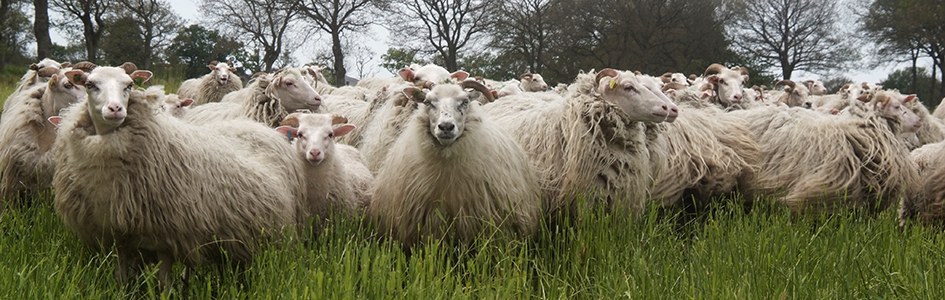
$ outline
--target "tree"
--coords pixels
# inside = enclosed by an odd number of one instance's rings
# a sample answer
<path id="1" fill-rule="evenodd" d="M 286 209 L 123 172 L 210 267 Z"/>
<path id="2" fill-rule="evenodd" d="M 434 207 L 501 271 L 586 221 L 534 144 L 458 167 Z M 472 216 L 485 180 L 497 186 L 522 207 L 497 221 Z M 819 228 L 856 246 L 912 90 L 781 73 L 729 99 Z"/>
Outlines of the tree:
<path id="1" fill-rule="evenodd" d="M 916 94 L 922 103 L 926 105 L 929 109 L 933 109 L 938 106 L 942 99 L 942 94 L 936 92 L 931 88 L 939 85 L 942 83 L 931 76 L 928 69 L 924 68 L 919 68 L 914 72 L 910 67 L 896 70 L 888 75 L 887 78 L 880 83 L 885 89 L 897 89 L 904 94 Z M 913 73 L 918 74 L 919 79 L 918 82 L 919 85 L 913 88 L 911 85 L 911 77 Z"/>
<path id="2" fill-rule="evenodd" d="M 132 62 L 141 67 L 143 63 L 143 57 L 147 55 L 144 45 L 140 40 L 142 34 L 137 24 L 138 20 L 130 16 L 122 16 L 109 20 L 107 29 L 102 38 L 100 48 L 102 55 L 100 62 L 105 65 L 117 66 L 125 62 Z"/>
<path id="3" fill-rule="evenodd" d="M 182 64 L 186 65 L 185 75 L 189 78 L 195 78 L 207 73 L 207 63 L 212 60 L 227 61 L 227 56 L 232 56 L 241 61 L 252 60 L 243 50 L 243 44 L 231 38 L 220 35 L 217 31 L 211 30 L 197 24 L 193 24 L 180 30 L 166 51 L 169 62 L 176 64 Z M 257 69 L 253 66 L 245 66 L 248 68 Z"/>
<path id="4" fill-rule="evenodd" d="M 418 57 L 419 50 L 415 49 L 401 48 L 389 48 L 386 53 L 381 55 L 381 61 L 380 66 L 392 73 L 397 74 L 399 70 L 411 64 L 425 64 L 429 62 Z"/>
<path id="5" fill-rule="evenodd" d="M 549 15 L 551 14 L 552 0 L 502 0 L 495 7 L 495 13 L 499 16 L 496 20 L 495 25 L 492 29 L 492 47 L 500 50 L 505 56 L 513 58 L 522 63 L 519 72 L 528 71 L 541 73 L 544 68 L 554 24 L 550 22 Z"/>
<path id="6" fill-rule="evenodd" d="M 395 17 L 391 24 L 393 31 L 409 36 L 419 36 L 432 46 L 433 52 L 439 54 L 444 60 L 444 67 L 452 72 L 458 70 L 458 60 L 461 50 L 492 25 L 491 12 L 488 8 L 494 6 L 496 0 L 409 0 L 394 6 L 391 15 Z"/>
<path id="7" fill-rule="evenodd" d="M 25 45 L 29 39 L 28 32 L 29 24 L 29 20 L 24 11 L 24 5 L 25 1 L 19 0 L 0 0 L 0 69 L 9 64 L 20 64 L 27 61 Z"/>
<path id="8" fill-rule="evenodd" d="M 346 70 L 344 63 L 345 59 L 345 54 L 343 50 L 342 36 L 346 31 L 363 29 L 372 23 L 374 19 L 364 14 L 372 5 L 383 5 L 386 0 L 335 0 L 331 1 L 317 0 L 296 0 L 296 6 L 300 12 L 315 24 L 320 31 L 330 35 L 332 42 L 332 51 L 335 82 L 345 82 Z"/>
<path id="9" fill-rule="evenodd" d="M 945 3 L 939 0 L 875 0 L 869 7 L 868 13 L 862 18 L 862 24 L 873 40 L 883 46 L 879 49 L 891 52 L 908 53 L 913 62 L 911 70 L 916 73 L 912 74 L 913 81 L 912 86 L 916 88 L 923 85 L 920 81 L 916 61 L 921 54 L 932 59 L 932 74 L 928 80 L 935 80 L 937 72 L 945 75 L 945 24 L 940 17 L 945 14 Z M 945 94 L 945 83 L 936 82 L 937 84 L 929 88 L 930 94 L 938 85 L 938 94 Z"/>
<path id="10" fill-rule="evenodd" d="M 283 1 L 275 0 L 204 0 L 200 6 L 212 27 L 227 35 L 240 37 L 254 46 L 261 55 L 264 71 L 271 71 L 274 65 L 286 49 L 294 49 L 305 41 L 305 37 L 295 38 L 289 35 L 296 33 L 294 25 L 300 11 Z"/>
<path id="11" fill-rule="evenodd" d="M 178 30 L 181 25 L 181 19 L 172 10 L 168 2 L 161 0 L 117 0 L 121 5 L 123 10 L 122 14 L 131 17 L 135 22 L 130 25 L 138 27 L 139 37 L 136 39 L 142 43 L 142 55 L 139 60 L 143 68 L 148 69 L 152 68 L 152 64 L 155 57 L 161 54 L 170 41 L 172 34 Z"/>
<path id="12" fill-rule="evenodd" d="M 780 66 L 783 79 L 790 79 L 793 72 L 801 70 L 811 72 L 825 71 L 839 68 L 856 58 L 856 54 L 849 45 L 850 39 L 844 36 L 836 21 L 838 2 L 818 0 L 743 0 L 736 9 L 738 13 L 733 21 L 730 33 L 738 50 L 766 64 Z"/>
<path id="13" fill-rule="evenodd" d="M 52 44 L 49 31 L 50 24 L 48 12 L 49 7 L 48 0 L 33 0 L 34 8 L 34 16 L 33 31 L 37 44 L 37 59 L 42 59 L 48 57 L 50 57 L 51 53 Z"/>
<path id="14" fill-rule="evenodd" d="M 97 61 L 100 44 L 101 39 L 107 27 L 106 23 L 107 15 L 110 11 L 108 3 L 102 0 L 53 0 L 50 3 L 52 9 L 64 15 L 67 19 L 63 22 L 62 26 L 70 26 L 71 22 L 68 18 L 73 17 L 79 19 L 83 25 L 83 34 L 85 42 L 87 55 L 86 59 L 92 61 Z"/>

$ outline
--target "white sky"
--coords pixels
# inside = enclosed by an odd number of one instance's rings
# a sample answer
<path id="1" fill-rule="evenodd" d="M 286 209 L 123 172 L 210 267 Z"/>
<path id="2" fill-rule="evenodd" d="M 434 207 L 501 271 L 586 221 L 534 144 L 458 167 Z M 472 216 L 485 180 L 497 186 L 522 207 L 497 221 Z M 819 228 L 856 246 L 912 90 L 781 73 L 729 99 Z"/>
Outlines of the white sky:
<path id="1" fill-rule="evenodd" d="M 376 76 L 391 76 L 392 74 L 379 66 L 381 54 L 385 53 L 390 44 L 389 32 L 380 27 L 376 26 L 367 36 L 360 39 L 365 42 L 365 46 L 373 52 L 373 59 L 368 74 Z M 852 70 L 843 74 L 857 82 L 877 82 L 883 80 L 888 74 L 897 69 L 907 67 L 909 63 L 889 64 L 871 69 L 866 67 L 856 70 Z M 201 13 L 198 7 L 197 0 L 169 0 L 173 8 L 188 24 L 199 23 Z M 300 47 L 293 54 L 297 61 L 302 62 L 310 61 L 315 57 L 314 52 L 317 48 L 314 43 L 324 43 L 328 41 L 316 38 L 310 39 L 308 44 Z M 822 76 L 802 72 L 798 72 L 793 76 L 795 80 L 817 79 Z M 53 41 L 57 43 L 64 43 L 64 38 L 55 31 L 51 34 Z M 349 63 L 345 65 L 349 71 L 349 76 L 358 77 L 353 65 Z M 919 66 L 929 67 L 932 61 L 927 60 L 920 61 Z"/>

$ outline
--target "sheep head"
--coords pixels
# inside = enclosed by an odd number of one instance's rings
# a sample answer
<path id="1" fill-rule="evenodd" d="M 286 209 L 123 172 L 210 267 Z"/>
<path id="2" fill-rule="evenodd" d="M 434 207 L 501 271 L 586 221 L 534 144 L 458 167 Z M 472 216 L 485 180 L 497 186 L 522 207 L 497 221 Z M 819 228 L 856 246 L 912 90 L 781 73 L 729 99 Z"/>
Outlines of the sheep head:
<path id="1" fill-rule="evenodd" d="M 171 94 L 166 96 L 162 105 L 162 109 L 166 112 L 173 116 L 178 117 L 182 117 L 188 108 L 194 103 L 194 99 L 190 98 L 185 98 L 181 99 L 177 94 Z"/>
<path id="2" fill-rule="evenodd" d="M 797 107 L 812 108 L 812 103 L 809 97 L 809 91 L 805 85 L 799 85 L 790 80 L 781 80 L 775 85 L 784 85 L 785 94 L 778 100 L 790 107 Z"/>
<path id="3" fill-rule="evenodd" d="M 231 79 L 231 76 L 237 76 L 233 72 L 234 68 L 233 68 L 224 62 L 220 62 L 213 65 L 208 65 L 211 71 L 210 75 L 213 79 L 216 82 L 220 85 L 225 85 L 229 83 Z"/>
<path id="4" fill-rule="evenodd" d="M 730 69 L 719 64 L 713 63 L 708 67 L 704 73 L 707 82 L 712 84 L 719 103 L 724 106 L 740 103 L 743 97 L 743 84 L 747 77 L 747 68 L 740 68 L 737 70 Z"/>
<path id="5" fill-rule="evenodd" d="M 278 71 L 274 74 L 272 79 L 266 88 L 266 93 L 272 98 L 278 99 L 286 110 L 291 112 L 298 110 L 307 109 L 313 111 L 317 111 L 321 104 L 321 98 L 311 85 L 306 82 L 303 76 L 300 68 L 290 68 Z"/>
<path id="6" fill-rule="evenodd" d="M 806 80 L 804 85 L 808 88 L 810 96 L 811 95 L 824 95 L 828 92 L 822 81 L 818 80 Z"/>
<path id="7" fill-rule="evenodd" d="M 347 119 L 339 115 L 331 114 L 293 113 L 284 118 L 281 125 L 275 129 L 291 139 L 295 139 L 295 144 L 300 154 L 312 165 L 318 165 L 329 155 L 333 154 L 335 147 L 335 138 L 343 136 L 355 129 L 355 126 L 347 123 Z"/>
<path id="8" fill-rule="evenodd" d="M 520 85 L 522 89 L 527 92 L 538 92 L 545 91 L 549 89 L 548 85 L 540 74 L 530 73 L 531 72 L 520 75 Z"/>
<path id="9" fill-rule="evenodd" d="M 673 122 L 678 115 L 678 108 L 661 90 L 655 80 L 643 80 L 642 77 L 629 72 L 622 72 L 608 68 L 600 71 L 596 76 L 597 90 L 602 100 L 611 103 L 623 111 L 631 120 L 636 121 L 657 123 L 665 121 Z"/>
<path id="10" fill-rule="evenodd" d="M 902 95 L 896 92 L 879 91 L 866 102 L 873 102 L 872 108 L 875 112 L 884 118 L 899 121 L 902 131 L 908 133 L 913 133 L 918 131 L 921 127 L 921 118 L 906 106 L 917 99 L 916 95 L 912 94 L 908 95 Z"/>
<path id="11" fill-rule="evenodd" d="M 443 84 L 437 85 L 425 93 L 414 87 L 407 87 L 403 91 L 411 100 L 424 104 L 421 109 L 422 115 L 428 119 L 428 130 L 440 146 L 449 146 L 459 139 L 464 131 L 470 104 L 474 98 L 472 94 L 464 90 L 465 87 L 481 90 L 476 85 L 485 87 L 474 81 L 465 81 L 460 84 Z M 484 93 L 487 97 L 491 98 L 491 93 Z"/>
<path id="12" fill-rule="evenodd" d="M 48 99 L 52 100 L 52 103 L 47 103 L 46 97 L 44 97 L 43 104 L 47 106 L 44 110 L 44 112 L 51 115 L 58 112 L 59 110 L 79 101 L 86 95 L 85 87 L 81 85 L 77 85 L 66 79 L 66 71 L 61 71 L 56 74 L 51 75 L 47 85 L 46 93 L 50 95 Z"/>
<path id="13" fill-rule="evenodd" d="M 128 75 L 123 68 L 115 67 L 98 67 L 89 73 L 79 70 L 72 70 L 65 73 L 66 77 L 72 84 L 86 86 L 87 102 L 89 113 L 97 133 L 101 135 L 111 133 L 122 124 L 127 116 L 127 108 L 130 95 L 136 81 L 147 82 L 152 76 L 152 72 L 145 70 L 137 70 Z"/>

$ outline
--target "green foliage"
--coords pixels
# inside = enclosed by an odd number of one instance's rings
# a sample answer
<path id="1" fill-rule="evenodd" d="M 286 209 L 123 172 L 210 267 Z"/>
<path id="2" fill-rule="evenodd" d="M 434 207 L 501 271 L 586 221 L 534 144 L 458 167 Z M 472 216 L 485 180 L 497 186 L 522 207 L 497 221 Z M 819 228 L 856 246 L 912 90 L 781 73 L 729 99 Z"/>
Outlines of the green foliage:
<path id="1" fill-rule="evenodd" d="M 142 34 L 135 19 L 131 17 L 119 17 L 109 21 L 106 31 L 102 37 L 100 49 L 103 58 L 99 64 L 115 66 L 120 65 L 125 62 L 132 62 L 139 66 L 143 66 L 143 58 L 148 55 L 141 39 Z"/>
<path id="2" fill-rule="evenodd" d="M 244 63 L 243 68 L 251 70 L 258 70 L 245 62 L 254 61 L 249 54 L 243 51 L 243 44 L 234 39 L 223 36 L 217 31 L 208 29 L 200 25 L 194 24 L 182 29 L 174 39 L 171 45 L 167 50 L 169 63 L 186 65 L 185 77 L 190 78 L 199 77 L 209 72 L 207 65 L 211 60 L 226 61 L 227 56 L 231 55 Z"/>
<path id="3" fill-rule="evenodd" d="M 30 17 L 25 11 L 28 1 L 20 0 L 5 0 L 0 3 L 0 69 L 9 64 L 28 64 L 32 56 L 27 51 L 27 47 L 32 40 L 32 31 Z"/>
<path id="4" fill-rule="evenodd" d="M 399 70 L 411 64 L 425 64 L 429 62 L 422 59 L 418 56 L 419 51 L 415 49 L 402 48 L 390 47 L 386 53 L 381 55 L 381 61 L 380 66 L 394 74 L 397 74 Z"/>
<path id="5" fill-rule="evenodd" d="M 937 88 L 942 84 L 939 80 L 932 78 L 930 72 L 925 68 L 917 68 L 916 76 L 917 78 L 915 87 L 913 84 L 913 71 L 911 67 L 896 70 L 889 74 L 885 80 L 879 83 L 886 89 L 897 89 L 904 94 L 916 94 L 921 102 L 930 109 L 934 110 L 942 100 L 942 96 Z"/>
<path id="6" fill-rule="evenodd" d="M 336 299 L 520 299 L 531 298 L 568 299 L 612 299 L 616 298 L 671 299 L 711 298 L 788 299 L 862 298 L 935 299 L 945 298 L 945 264 L 941 263 L 945 247 L 945 235 L 940 229 L 911 226 L 899 233 L 892 211 L 873 219 L 846 215 L 792 219 L 786 211 L 760 204 L 748 214 L 736 206 L 719 208 L 713 213 L 685 224 L 654 213 L 635 219 L 584 210 L 573 227 L 546 228 L 533 238 L 520 240 L 501 234 L 483 234 L 472 246 L 458 247 L 432 242 L 415 250 L 409 258 L 397 244 L 379 240 L 361 220 L 334 217 L 318 239 L 307 244 L 294 241 L 269 247 L 258 256 L 242 282 L 232 268 L 201 267 L 193 275 L 186 290 L 178 286 L 164 294 L 156 294 L 156 267 L 147 269 L 131 290 L 117 286 L 112 275 L 117 263 L 113 249 L 93 252 L 66 229 L 52 208 L 52 193 L 36 196 L 33 207 L 9 207 L 0 216 L 0 286 L 0 290 L 23 299 L 50 298 L 134 298 L 133 290 L 141 290 L 137 296 L 172 298 L 220 299 L 251 298 Z"/>
<path id="7" fill-rule="evenodd" d="M 843 76 L 836 76 L 838 77 L 822 78 L 821 80 L 824 84 L 825 88 L 827 89 L 828 93 L 836 93 L 842 86 L 846 84 L 853 83 L 853 80 L 847 77 Z"/>

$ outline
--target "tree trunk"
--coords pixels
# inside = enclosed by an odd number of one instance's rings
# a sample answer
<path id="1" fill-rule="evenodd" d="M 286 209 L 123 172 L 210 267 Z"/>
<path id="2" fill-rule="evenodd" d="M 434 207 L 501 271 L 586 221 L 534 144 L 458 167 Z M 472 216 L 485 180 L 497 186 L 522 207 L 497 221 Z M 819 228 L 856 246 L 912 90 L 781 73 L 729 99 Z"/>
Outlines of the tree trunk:
<path id="1" fill-rule="evenodd" d="M 790 80 L 794 69 L 790 64 L 786 62 L 782 62 L 782 71 L 783 79 L 786 80 Z"/>
<path id="2" fill-rule="evenodd" d="M 267 47 L 264 51 L 263 62 L 265 64 L 265 68 L 266 72 L 272 72 L 274 63 L 278 58 L 279 54 L 278 51 L 276 51 L 272 49 Z"/>
<path id="3" fill-rule="evenodd" d="M 37 43 L 37 61 L 50 56 L 50 54 L 52 45 L 49 32 L 48 0 L 33 0 L 35 19 L 33 26 L 34 33 Z"/>
<path id="4" fill-rule="evenodd" d="M 444 61 L 445 67 L 448 71 L 453 72 L 458 70 L 457 55 L 457 49 L 450 47 L 447 51 L 447 55 L 445 58 L 444 56 L 445 62 Z"/>
<path id="5" fill-rule="evenodd" d="M 95 62 L 97 61 L 98 43 L 95 30 L 93 26 L 92 21 L 90 16 L 84 16 L 80 18 L 83 24 L 84 28 L 83 33 L 84 33 L 87 55 L 86 59 L 89 61 Z"/>
<path id="6" fill-rule="evenodd" d="M 333 64 L 335 79 L 335 86 L 342 86 L 346 85 L 346 70 L 344 66 L 344 54 L 342 48 L 340 37 L 340 33 L 338 30 L 334 30 L 331 32 L 332 36 L 332 51 L 334 59 Z"/>
<path id="7" fill-rule="evenodd" d="M 920 50 L 918 49 L 911 49 L 910 51 L 912 66 L 912 80 L 911 85 L 912 89 L 911 89 L 914 93 L 918 93 L 917 76 L 917 65 L 918 55 Z"/>

